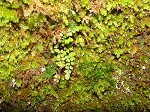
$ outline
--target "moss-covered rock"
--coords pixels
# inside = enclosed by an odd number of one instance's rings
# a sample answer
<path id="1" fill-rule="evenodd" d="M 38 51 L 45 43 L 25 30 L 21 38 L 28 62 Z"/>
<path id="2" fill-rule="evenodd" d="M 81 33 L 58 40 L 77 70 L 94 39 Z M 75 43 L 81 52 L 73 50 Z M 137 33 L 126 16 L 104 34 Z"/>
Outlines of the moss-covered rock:
<path id="1" fill-rule="evenodd" d="M 94 0 L 81 0 L 77 1 L 67 0 L 16 0 L 0 1 L 0 109 L 4 111 L 55 111 L 97 111 L 125 111 L 150 111 L 150 77 L 149 72 L 150 67 L 149 60 L 150 20 L 150 2 L 147 0 Z"/>

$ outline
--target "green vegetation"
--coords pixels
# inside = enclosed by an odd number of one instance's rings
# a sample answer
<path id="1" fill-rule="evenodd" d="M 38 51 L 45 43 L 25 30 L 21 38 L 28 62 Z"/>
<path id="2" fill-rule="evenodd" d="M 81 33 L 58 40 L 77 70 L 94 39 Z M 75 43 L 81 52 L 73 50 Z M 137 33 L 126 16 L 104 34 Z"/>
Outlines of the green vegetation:
<path id="1" fill-rule="evenodd" d="M 149 73 L 150 65 L 150 51 L 149 47 L 150 33 L 150 0 L 76 0 L 2 0 L 0 3 L 0 110 L 13 112 L 32 111 L 46 111 L 50 112 L 73 111 L 84 111 L 88 112 L 93 111 L 99 112 L 108 111 L 112 112 L 141 111 L 150 111 L 150 77 Z"/>

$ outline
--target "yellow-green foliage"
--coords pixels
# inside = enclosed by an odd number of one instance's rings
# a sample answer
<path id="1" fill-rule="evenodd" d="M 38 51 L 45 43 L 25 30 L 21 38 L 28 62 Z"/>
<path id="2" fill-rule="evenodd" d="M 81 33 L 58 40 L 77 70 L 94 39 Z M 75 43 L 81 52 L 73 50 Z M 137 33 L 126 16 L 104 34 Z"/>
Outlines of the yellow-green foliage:
<path id="1" fill-rule="evenodd" d="M 149 0 L 67 0 L 2 0 L 0 3 L 0 109 L 7 111 L 51 111 L 99 111 L 150 111 L 150 78 L 149 71 L 150 67 L 149 62 L 150 54 L 149 56 L 150 24 L 150 4 Z"/>

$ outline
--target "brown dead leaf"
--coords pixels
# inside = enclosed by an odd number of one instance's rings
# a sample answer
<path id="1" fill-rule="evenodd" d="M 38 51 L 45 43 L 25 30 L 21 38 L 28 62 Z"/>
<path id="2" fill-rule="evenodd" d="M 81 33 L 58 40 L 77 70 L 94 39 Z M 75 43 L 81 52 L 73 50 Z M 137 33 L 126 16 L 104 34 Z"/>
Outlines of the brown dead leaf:
<path id="1" fill-rule="evenodd" d="M 61 40 L 61 35 L 60 35 L 63 31 L 64 30 L 60 27 L 57 27 L 59 28 L 55 28 L 52 32 L 52 36 L 55 37 L 53 38 L 59 41 Z"/>
<path id="2" fill-rule="evenodd" d="M 130 54 L 133 56 L 136 52 L 137 54 L 137 52 L 139 48 L 137 46 L 133 46 L 131 47 L 130 48 Z"/>
<path id="3" fill-rule="evenodd" d="M 96 1 L 91 1 L 89 4 L 93 13 L 99 13 L 100 6 L 104 3 L 104 0 L 94 0 Z"/>
<path id="4" fill-rule="evenodd" d="M 136 39 L 132 39 L 131 41 L 134 45 L 135 43 L 136 45 L 137 41 Z"/>
<path id="5" fill-rule="evenodd" d="M 42 27 L 41 26 L 39 30 L 40 34 L 42 34 L 44 36 L 48 36 L 48 34 L 46 30 L 47 29 L 45 29 Z"/>
<path id="6" fill-rule="evenodd" d="M 31 0 L 30 3 L 30 4 L 29 8 L 26 8 L 25 5 L 22 5 L 23 13 L 25 17 L 28 17 L 34 10 L 34 4 L 33 0 Z"/>
<path id="7" fill-rule="evenodd" d="M 86 16 L 82 19 L 82 23 L 85 23 L 83 22 L 88 23 L 89 23 L 90 17 L 91 16 Z"/>
<path id="8" fill-rule="evenodd" d="M 45 15 L 48 15 L 49 13 L 48 9 L 39 1 L 41 0 L 34 0 L 35 5 L 36 7 L 36 11 L 37 11 Z"/>
<path id="9" fill-rule="evenodd" d="M 48 7 L 47 9 L 45 6 L 39 1 L 41 0 L 30 0 L 30 3 L 29 8 L 25 8 L 25 5 L 22 5 L 22 7 L 24 14 L 25 17 L 29 16 L 33 11 L 37 11 L 38 13 L 42 13 L 44 15 L 48 15 L 49 13 Z"/>
<path id="10" fill-rule="evenodd" d="M 29 81 L 29 80 L 33 80 L 34 76 L 38 73 L 38 71 L 30 69 L 30 70 L 23 71 L 19 72 L 20 77 L 23 79 L 23 87 L 26 87 L 28 85 Z"/>
<path id="11" fill-rule="evenodd" d="M 80 4 L 78 0 L 75 0 L 74 3 L 75 9 L 76 7 L 76 12 L 78 12 L 81 8 Z"/>

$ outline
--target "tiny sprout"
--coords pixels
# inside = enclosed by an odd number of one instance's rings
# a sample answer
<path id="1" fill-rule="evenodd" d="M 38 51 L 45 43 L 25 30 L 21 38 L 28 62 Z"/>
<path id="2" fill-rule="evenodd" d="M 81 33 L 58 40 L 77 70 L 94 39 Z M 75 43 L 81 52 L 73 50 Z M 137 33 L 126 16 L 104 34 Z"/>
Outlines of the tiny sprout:
<path id="1" fill-rule="evenodd" d="M 142 66 L 142 69 L 145 70 L 147 68 L 144 66 Z"/>
<path id="2" fill-rule="evenodd" d="M 44 72 L 46 70 L 43 66 L 41 69 L 41 72 Z"/>
<path id="3" fill-rule="evenodd" d="M 72 14 L 75 15 L 77 13 L 73 10 L 71 10 Z"/>
<path id="4" fill-rule="evenodd" d="M 56 79 L 60 79 L 60 75 L 58 74 L 57 74 L 53 77 Z"/>
<path id="5" fill-rule="evenodd" d="M 57 79 L 53 79 L 55 83 L 56 81 L 58 84 L 59 80 Z"/>
<path id="6" fill-rule="evenodd" d="M 60 36 L 63 36 L 63 33 L 60 33 Z"/>
<path id="7" fill-rule="evenodd" d="M 16 84 L 16 82 L 14 78 L 13 77 L 11 84 L 10 84 L 13 88 Z"/>

